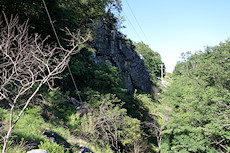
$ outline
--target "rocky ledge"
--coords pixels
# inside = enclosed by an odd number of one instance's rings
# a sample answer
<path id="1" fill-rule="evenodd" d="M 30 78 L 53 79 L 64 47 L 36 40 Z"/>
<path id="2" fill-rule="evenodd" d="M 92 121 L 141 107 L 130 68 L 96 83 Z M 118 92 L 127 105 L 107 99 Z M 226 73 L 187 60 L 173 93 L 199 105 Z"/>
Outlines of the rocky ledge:
<path id="1" fill-rule="evenodd" d="M 125 38 L 121 33 L 114 29 L 108 24 L 110 23 L 102 22 L 95 28 L 95 38 L 92 44 L 92 46 L 97 50 L 94 54 L 94 59 L 96 63 L 102 63 L 106 61 L 107 61 L 113 66 L 117 67 L 120 73 L 124 74 L 124 79 L 125 85 L 129 93 L 132 94 L 135 88 L 136 89 L 141 90 L 145 92 L 151 92 L 152 88 L 149 72 L 146 68 L 145 66 L 143 57 L 135 51 L 129 47 L 127 43 L 126 42 Z"/>

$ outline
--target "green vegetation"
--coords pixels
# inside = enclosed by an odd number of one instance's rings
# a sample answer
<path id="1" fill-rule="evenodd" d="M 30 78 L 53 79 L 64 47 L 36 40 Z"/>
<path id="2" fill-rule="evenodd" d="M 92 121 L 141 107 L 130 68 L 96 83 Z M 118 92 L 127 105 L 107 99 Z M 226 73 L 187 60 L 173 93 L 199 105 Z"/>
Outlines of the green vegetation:
<path id="1" fill-rule="evenodd" d="M 124 87 L 122 74 L 119 73 L 117 68 L 112 66 L 106 62 L 102 64 L 96 64 L 92 57 L 94 50 L 88 41 L 77 48 L 79 52 L 70 58 L 69 66 L 71 70 L 79 91 L 76 90 L 71 79 L 70 73 L 67 69 L 62 73 L 57 76 L 63 79 L 54 81 L 54 86 L 59 89 L 52 91 L 46 86 L 42 86 L 37 94 L 32 99 L 15 126 L 6 149 L 6 153 L 21 153 L 36 148 L 45 149 L 50 152 L 60 153 L 63 152 L 65 147 L 69 153 L 78 152 L 83 144 L 92 151 L 97 153 L 122 152 L 156 152 L 158 149 L 156 135 L 157 134 L 151 126 L 157 127 L 158 119 L 157 115 L 154 115 L 157 101 L 154 97 L 153 93 L 136 93 L 133 95 L 129 95 Z M 119 29 L 120 25 L 119 20 L 113 13 L 115 11 L 121 11 L 120 0 L 79 0 L 75 1 L 71 0 L 47 0 L 46 3 L 50 13 L 62 45 L 69 49 L 66 39 L 71 39 L 61 29 L 67 28 L 72 32 L 77 34 L 79 29 L 83 37 L 93 30 L 100 20 L 110 22 L 111 28 Z M 12 15 L 18 14 L 20 23 L 22 23 L 29 19 L 29 34 L 39 33 L 44 38 L 49 35 L 52 36 L 43 44 L 55 44 L 56 40 L 44 8 L 42 0 L 34 2 L 20 0 L 18 1 L 4 0 L 0 2 L 0 7 L 5 13 L 8 18 Z M 11 114 L 13 115 L 13 121 L 19 113 L 28 95 L 24 95 L 17 101 L 17 105 L 11 113 L 12 104 L 6 99 L 1 99 L 0 108 L 0 135 L 4 137 L 9 129 Z M 150 68 L 156 63 L 161 63 L 160 55 L 154 51 L 152 55 L 152 50 L 143 43 L 140 43 L 144 46 L 137 47 L 137 51 L 146 56 L 145 60 L 152 76 L 153 81 L 159 74 L 158 67 Z M 57 143 L 50 142 L 49 138 L 42 134 L 44 130 L 53 131 L 57 139 Z M 128 39 L 124 41 L 132 48 L 135 49 L 134 43 Z M 1 151 L 5 143 L 1 137 L 0 144 Z M 70 102 L 70 97 L 74 97 L 76 102 Z M 92 41 L 94 37 L 92 33 L 90 37 Z M 36 83 L 31 90 L 36 89 Z M 5 24 L 4 22 L 0 27 L 1 29 Z M 57 55 L 57 60 L 62 56 Z M 18 93 L 12 91 L 12 95 Z M 150 59 L 146 58 L 152 56 Z M 83 101 L 80 100 L 79 95 Z M 1 71 L 0 75 L 3 75 Z"/>
<path id="2" fill-rule="evenodd" d="M 55 27 L 58 32 L 58 36 L 62 38 L 66 37 L 62 30 L 66 27 L 72 31 L 76 32 L 80 29 L 82 33 L 88 32 L 91 26 L 95 25 L 98 20 L 104 18 L 108 18 L 112 15 L 110 11 L 106 11 L 108 7 L 111 10 L 115 9 L 119 11 L 121 10 L 121 4 L 120 0 L 45 0 L 46 4 L 52 18 Z M 24 22 L 29 18 L 30 26 L 30 31 L 33 33 L 40 33 L 43 37 L 50 36 L 50 41 L 56 41 L 55 37 L 47 15 L 42 0 L 31 1 L 21 0 L 13 1 L 15 0 L 0 0 L 0 10 L 4 11 L 6 14 L 8 16 L 17 14 L 20 18 L 20 22 Z M 61 44 L 66 44 L 63 40 Z"/>
<path id="3" fill-rule="evenodd" d="M 76 48 L 80 51 L 70 58 L 69 66 L 79 90 L 75 89 L 69 72 L 66 68 L 59 76 L 63 79 L 53 81 L 57 90 L 51 90 L 46 86 L 41 87 L 38 93 L 33 98 L 13 130 L 6 151 L 8 153 L 23 153 L 34 148 L 45 149 L 50 152 L 60 153 L 64 152 L 64 148 L 70 153 L 78 152 L 83 144 L 95 153 L 130 152 L 160 152 L 164 153 L 169 152 L 199 152 L 203 153 L 230 152 L 230 90 L 230 40 L 213 47 L 207 47 L 205 51 L 193 54 L 189 52 L 181 54 L 182 60 L 176 66 L 173 74 L 167 73 L 168 78 L 164 78 L 164 81 L 168 81 L 171 85 L 164 89 L 160 95 L 153 93 L 143 93 L 135 90 L 134 95 L 129 95 L 124 87 L 122 74 L 119 73 L 117 68 L 112 66 L 107 62 L 100 64 L 94 62 L 92 56 L 95 51 L 89 41 Z M 82 36 L 88 34 L 102 20 L 108 22 L 112 29 L 119 29 L 120 19 L 114 15 L 113 11 L 121 12 L 121 0 L 46 0 L 46 2 L 62 45 L 69 49 L 66 40 L 67 36 L 61 29 L 68 27 L 71 32 L 76 33 L 80 30 Z M 16 0 L 1 0 L 0 9 L 4 11 L 8 17 L 12 14 L 19 14 L 21 24 L 29 18 L 29 34 L 40 33 L 42 37 L 51 36 L 46 43 L 56 44 L 55 38 L 43 5 L 42 0 L 34 1 Z M 131 39 L 122 38 L 127 45 L 143 56 L 146 67 L 150 72 L 152 84 L 160 84 L 156 77 L 160 77 L 162 61 L 160 55 L 143 42 L 133 43 Z M 12 103 L 0 96 L 0 136 L 4 136 L 9 129 Z M 18 105 L 14 108 L 13 121 L 19 113 L 23 103 L 28 96 L 24 95 L 18 99 Z M 58 143 L 51 142 L 48 137 L 42 134 L 44 130 L 53 131 Z M 10 85 L 6 88 L 12 90 L 12 95 L 18 93 Z M 0 150 L 4 144 L 2 137 L 0 143 Z M 95 35 L 91 34 L 90 39 L 94 39 Z M 1 76 L 5 72 L 0 72 Z M 17 79 L 14 84 L 18 84 Z M 0 59 L 3 59 L 2 53 Z M 57 59 L 61 58 L 60 54 Z"/>
<path id="4" fill-rule="evenodd" d="M 38 145 L 39 149 L 43 149 L 49 152 L 54 152 L 63 153 L 67 152 L 65 153 L 69 153 L 68 149 L 67 151 L 64 151 L 63 146 L 61 146 L 54 142 L 54 143 L 47 140 L 45 142 L 41 142 L 41 143 L 42 144 Z"/>
<path id="5" fill-rule="evenodd" d="M 165 124 L 165 127 L 162 133 L 163 140 L 162 141 L 162 152 L 230 152 L 230 131 L 229 98 L 230 93 L 229 89 L 229 59 L 230 55 L 229 50 L 230 46 L 230 42 L 226 41 L 225 43 L 220 43 L 220 45 L 212 47 L 208 47 L 204 52 L 199 52 L 192 55 L 190 51 L 182 54 L 183 61 L 177 64 L 174 71 L 173 81 L 172 85 L 165 90 L 161 100 L 163 104 L 171 108 L 170 114 L 167 114 L 169 119 Z"/>
<path id="6" fill-rule="evenodd" d="M 70 67 L 72 71 L 74 79 L 75 78 L 77 78 L 76 83 L 80 89 L 85 90 L 82 88 L 91 88 L 91 89 L 105 93 L 114 93 L 118 90 L 120 90 L 123 86 L 123 77 L 122 75 L 118 73 L 117 68 L 115 67 L 110 66 L 107 62 L 103 64 L 97 64 L 93 61 L 92 56 L 92 51 L 89 50 L 92 48 L 83 48 L 80 52 L 80 53 L 73 56 L 72 57 L 70 61 Z M 65 91 L 73 91 L 76 89 L 74 88 L 68 69 L 61 74 L 62 80 L 59 80 L 57 84 Z"/>
<path id="7" fill-rule="evenodd" d="M 135 51 L 136 51 L 142 55 L 145 60 L 145 64 L 147 69 L 150 70 L 150 73 L 152 81 L 156 83 L 156 78 L 161 76 L 161 64 L 165 64 L 161 61 L 161 57 L 159 53 L 154 51 L 147 45 L 142 42 L 137 43 L 133 44 L 135 45 Z"/>

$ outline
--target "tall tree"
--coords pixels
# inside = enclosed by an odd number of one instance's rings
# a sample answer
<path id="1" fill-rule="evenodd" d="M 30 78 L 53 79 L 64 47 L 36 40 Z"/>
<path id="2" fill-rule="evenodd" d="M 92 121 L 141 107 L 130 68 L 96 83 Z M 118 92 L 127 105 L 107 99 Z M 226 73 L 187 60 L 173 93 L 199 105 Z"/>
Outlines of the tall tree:
<path id="1" fill-rule="evenodd" d="M 138 53 L 142 55 L 145 61 L 145 64 L 148 70 L 150 70 L 151 76 L 152 74 L 152 79 L 155 79 L 157 75 L 159 78 L 161 75 L 161 64 L 163 64 L 162 59 L 161 61 L 161 57 L 159 53 L 152 50 L 149 46 L 142 42 L 137 43 L 133 44 L 135 45 L 135 49 Z"/>
<path id="2" fill-rule="evenodd" d="M 82 32 L 86 30 L 95 22 L 104 17 L 108 14 L 106 10 L 111 9 L 121 10 L 121 4 L 120 0 L 45 0 L 48 9 L 52 19 L 55 27 L 60 37 L 65 37 L 65 33 L 60 30 L 66 27 L 72 31 L 76 30 L 81 29 Z M 25 0 L 16 0 L 18 1 L 10 0 L 0 0 L 0 10 L 4 11 L 8 17 L 13 14 L 13 16 L 17 14 L 20 18 L 21 23 L 29 18 L 30 22 L 30 31 L 33 33 L 39 33 L 45 36 L 49 35 L 54 36 L 52 29 L 51 31 L 51 26 L 43 4 L 42 0 L 31 1 Z M 56 37 L 51 37 L 54 38 Z"/>

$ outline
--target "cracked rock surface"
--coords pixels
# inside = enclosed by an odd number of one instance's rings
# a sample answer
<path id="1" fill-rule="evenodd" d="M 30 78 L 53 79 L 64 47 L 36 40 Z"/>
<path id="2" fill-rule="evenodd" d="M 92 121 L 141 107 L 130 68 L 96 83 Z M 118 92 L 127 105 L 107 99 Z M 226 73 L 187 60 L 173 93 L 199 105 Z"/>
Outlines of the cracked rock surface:
<path id="1" fill-rule="evenodd" d="M 106 61 L 108 61 L 110 65 L 117 67 L 120 73 L 124 74 L 124 82 L 127 89 L 130 94 L 134 93 L 134 89 L 142 90 L 142 91 L 146 92 L 150 92 L 152 91 L 152 87 L 150 79 L 149 71 L 147 70 L 145 66 L 143 57 L 135 51 L 130 48 L 126 43 L 125 39 L 122 35 L 121 33 L 116 30 L 109 28 L 110 26 L 106 23 L 100 23 L 95 29 L 95 38 L 92 44 L 96 51 L 94 55 L 94 59 L 96 63 L 103 63 Z"/>

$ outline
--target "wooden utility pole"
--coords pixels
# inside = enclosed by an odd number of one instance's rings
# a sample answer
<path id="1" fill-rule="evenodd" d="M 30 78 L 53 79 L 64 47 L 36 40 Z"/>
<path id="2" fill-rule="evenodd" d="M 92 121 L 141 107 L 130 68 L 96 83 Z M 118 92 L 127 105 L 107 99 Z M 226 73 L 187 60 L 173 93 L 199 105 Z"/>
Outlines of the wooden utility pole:
<path id="1" fill-rule="evenodd" d="M 163 90 L 163 64 L 161 64 L 161 78 L 162 88 Z"/>

